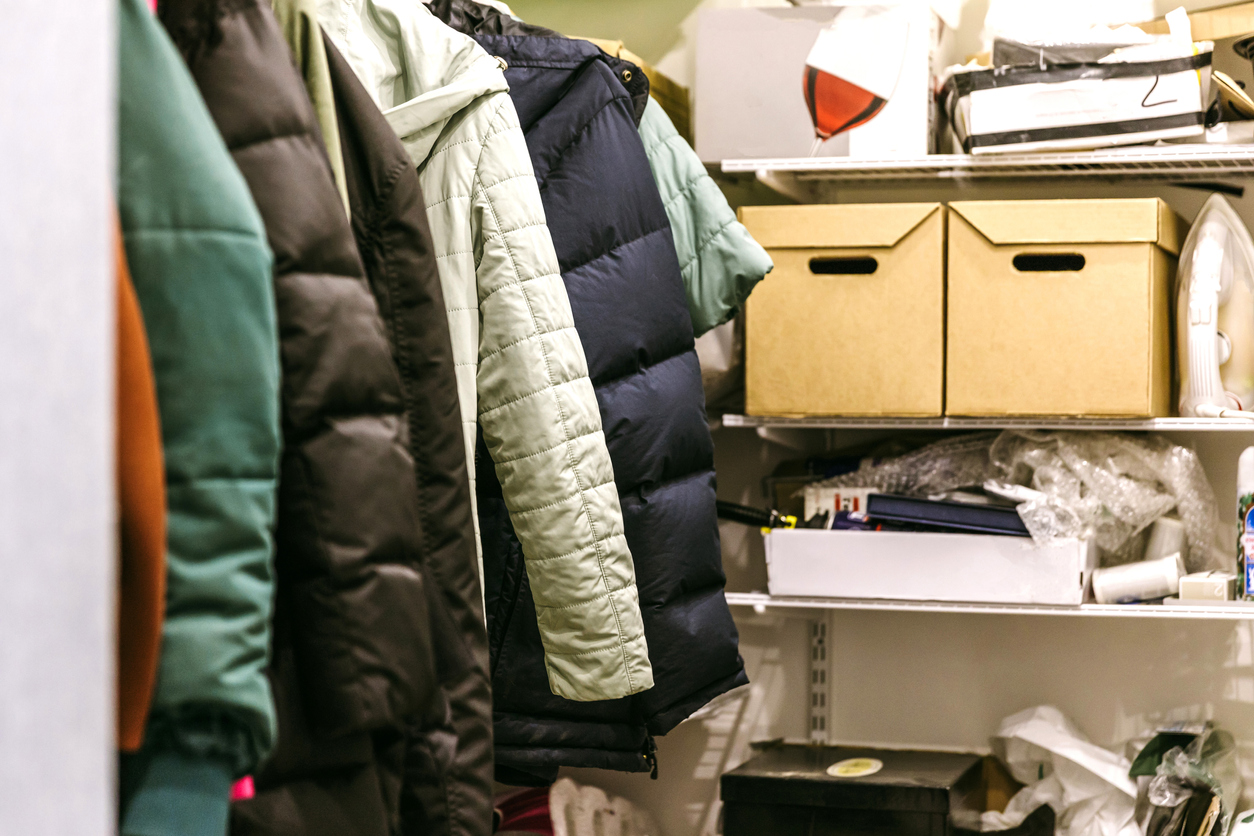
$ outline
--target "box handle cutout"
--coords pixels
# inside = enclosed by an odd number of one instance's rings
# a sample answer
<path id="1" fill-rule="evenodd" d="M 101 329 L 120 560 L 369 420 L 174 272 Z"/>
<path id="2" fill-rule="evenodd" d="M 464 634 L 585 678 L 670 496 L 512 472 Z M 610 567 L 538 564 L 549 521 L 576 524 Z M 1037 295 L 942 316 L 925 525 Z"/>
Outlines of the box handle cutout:
<path id="1" fill-rule="evenodd" d="M 1026 253 L 1014 256 L 1012 263 L 1015 269 L 1021 272 L 1076 272 L 1082 270 L 1087 262 L 1083 254 L 1073 253 Z"/>
<path id="2" fill-rule="evenodd" d="M 875 273 L 878 268 L 878 263 L 875 258 L 868 256 L 857 256 L 853 257 L 814 257 L 809 262 L 811 273 L 821 275 L 869 275 Z"/>

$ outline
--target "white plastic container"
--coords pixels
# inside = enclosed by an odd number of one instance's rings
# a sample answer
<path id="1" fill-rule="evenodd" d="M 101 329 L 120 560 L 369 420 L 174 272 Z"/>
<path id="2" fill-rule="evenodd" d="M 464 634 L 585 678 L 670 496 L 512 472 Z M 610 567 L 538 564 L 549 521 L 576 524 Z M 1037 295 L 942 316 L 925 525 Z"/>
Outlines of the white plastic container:
<path id="1" fill-rule="evenodd" d="M 1180 553 L 1157 560 L 1141 561 L 1099 570 L 1094 573 L 1093 582 L 1094 597 L 1099 604 L 1129 603 L 1157 599 L 1176 594 L 1179 590 L 1181 578 L 1186 574 Z"/>
<path id="2" fill-rule="evenodd" d="M 1187 536 L 1182 520 L 1170 517 L 1161 517 L 1153 523 L 1150 529 L 1150 534 L 1143 560 L 1158 560 L 1176 554 L 1183 554 L 1187 546 Z"/>
<path id="3" fill-rule="evenodd" d="M 1097 559 L 1096 547 L 1091 541 L 1065 540 L 1041 547 L 1025 537 L 919 532 L 877 532 L 780 529 L 765 535 L 769 592 L 773 595 L 789 596 L 953 602 L 1058 605 L 1081 605 Z"/>

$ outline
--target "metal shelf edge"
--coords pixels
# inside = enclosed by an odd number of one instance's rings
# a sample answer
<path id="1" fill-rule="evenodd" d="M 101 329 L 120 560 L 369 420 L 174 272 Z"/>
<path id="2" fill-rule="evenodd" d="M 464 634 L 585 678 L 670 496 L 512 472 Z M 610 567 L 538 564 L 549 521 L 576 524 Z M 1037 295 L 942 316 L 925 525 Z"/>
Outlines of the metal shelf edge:
<path id="1" fill-rule="evenodd" d="M 1085 152 L 975 156 L 963 155 L 933 155 L 916 158 L 868 160 L 841 157 L 734 159 L 721 161 L 721 168 L 724 173 L 783 174 L 806 180 L 1049 177 L 1123 177 L 1140 179 L 1213 177 L 1217 175 L 1254 173 L 1254 146 L 1250 145 L 1195 145 L 1104 149 Z"/>
<path id="2" fill-rule="evenodd" d="M 869 418 L 813 417 L 801 418 L 765 417 L 725 414 L 721 417 L 723 426 L 739 428 L 814 429 L 924 429 L 945 430 L 1022 428 L 1045 429 L 1087 429 L 1137 431 L 1167 431 L 1254 432 L 1254 421 L 1182 418 L 1128 419 L 1042 418 Z"/>
<path id="3" fill-rule="evenodd" d="M 870 599 L 778 598 L 762 593 L 725 593 L 730 606 L 749 606 L 757 608 L 819 609 L 1010 615 L 1030 615 L 1201 620 L 1254 620 L 1254 609 L 1186 607 L 1173 607 L 1157 605 L 1110 605 L 1088 604 L 1077 606 L 959 603 Z"/>

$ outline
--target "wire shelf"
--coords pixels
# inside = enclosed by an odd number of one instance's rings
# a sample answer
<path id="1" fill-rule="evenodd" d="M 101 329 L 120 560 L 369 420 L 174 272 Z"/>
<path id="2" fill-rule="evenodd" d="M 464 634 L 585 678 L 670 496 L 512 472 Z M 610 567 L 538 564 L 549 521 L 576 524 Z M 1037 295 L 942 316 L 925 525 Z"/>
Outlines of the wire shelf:
<path id="1" fill-rule="evenodd" d="M 964 603 L 863 599 L 777 597 L 762 593 L 725 593 L 730 606 L 751 607 L 762 613 L 769 609 L 840 610 L 1050 616 L 1242 621 L 1254 619 L 1254 606 L 1226 605 L 1110 605 L 1086 604 L 1075 606 Z"/>
<path id="2" fill-rule="evenodd" d="M 1254 145 L 1192 145 L 1121 148 L 1071 153 L 969 156 L 965 155 L 935 155 L 911 159 L 867 160 L 842 157 L 749 159 L 723 160 L 722 172 L 756 174 L 762 179 L 787 178 L 801 183 L 823 181 L 1046 178 L 1092 178 L 1187 181 L 1208 180 L 1231 175 L 1254 176 Z"/>
<path id="3" fill-rule="evenodd" d="M 858 417 L 768 417 L 725 414 L 721 418 L 723 427 L 787 429 L 877 429 L 904 430 L 979 430 L 1016 428 L 1076 430 L 1145 431 L 1191 431 L 1254 433 L 1254 421 L 1215 418 L 1100 419 L 1060 417 L 1002 418 L 962 418 L 952 417 L 930 418 Z"/>

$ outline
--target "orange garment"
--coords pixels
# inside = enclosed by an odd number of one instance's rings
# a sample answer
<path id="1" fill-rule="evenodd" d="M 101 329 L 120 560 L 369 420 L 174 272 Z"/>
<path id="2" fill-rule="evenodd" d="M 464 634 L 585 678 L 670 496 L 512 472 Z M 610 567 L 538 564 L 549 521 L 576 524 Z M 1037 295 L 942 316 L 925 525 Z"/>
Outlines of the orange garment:
<path id="1" fill-rule="evenodd" d="M 140 748 L 157 674 L 165 602 L 166 500 L 162 446 L 152 361 L 137 298 L 129 274 L 119 233 L 115 234 L 117 255 L 116 434 L 117 495 L 119 507 L 120 560 L 118 626 L 118 747 L 125 752 Z"/>

